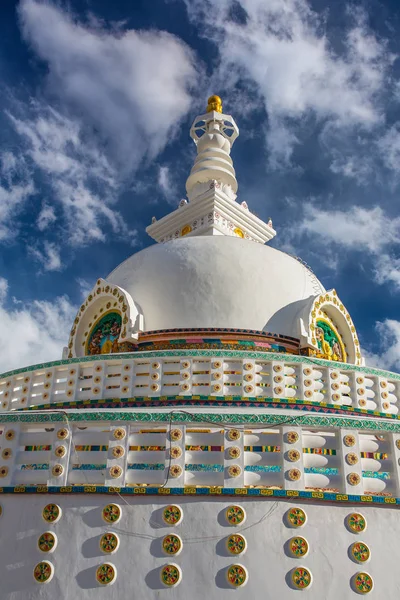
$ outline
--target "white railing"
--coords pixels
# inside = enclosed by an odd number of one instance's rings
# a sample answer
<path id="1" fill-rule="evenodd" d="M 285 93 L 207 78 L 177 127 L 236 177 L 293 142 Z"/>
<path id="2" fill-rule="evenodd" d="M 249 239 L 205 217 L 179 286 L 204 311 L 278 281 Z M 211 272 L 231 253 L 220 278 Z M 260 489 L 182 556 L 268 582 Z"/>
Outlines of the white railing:
<path id="1" fill-rule="evenodd" d="M 399 375 L 383 371 L 289 355 L 264 355 L 258 352 L 259 358 L 248 358 L 256 353 L 236 352 L 216 352 L 211 358 L 207 352 L 152 352 L 133 355 L 112 355 L 96 361 L 90 357 L 80 360 L 61 361 L 18 371 L 0 378 L 0 412 L 46 405 L 62 404 L 118 398 L 158 398 L 162 396 L 173 397 L 210 396 L 225 397 L 236 396 L 261 402 L 263 398 L 291 399 L 295 405 L 296 400 L 342 406 L 394 415 L 399 413 L 400 386 Z"/>
<path id="2" fill-rule="evenodd" d="M 185 486 L 235 488 L 239 487 L 290 490 L 312 490 L 350 494 L 366 494 L 400 497 L 399 483 L 400 433 L 383 432 L 379 435 L 363 430 L 340 428 L 307 428 L 292 424 L 247 429 L 246 425 L 219 426 L 207 424 L 163 424 L 128 422 L 70 422 L 66 416 L 64 422 L 0 422 L 0 444 L 1 448 L 0 473 L 2 486 L 46 485 L 51 486 L 154 486 L 181 488 Z"/>

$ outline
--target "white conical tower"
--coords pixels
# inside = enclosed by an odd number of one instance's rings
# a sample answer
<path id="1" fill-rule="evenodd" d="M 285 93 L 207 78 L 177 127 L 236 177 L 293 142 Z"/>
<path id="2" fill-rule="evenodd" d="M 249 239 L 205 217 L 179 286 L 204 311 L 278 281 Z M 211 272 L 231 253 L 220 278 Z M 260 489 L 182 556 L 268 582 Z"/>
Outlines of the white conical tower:
<path id="1" fill-rule="evenodd" d="M 211 96 L 208 101 L 207 112 L 196 117 L 189 132 L 197 147 L 197 155 L 186 184 L 186 188 L 188 200 L 181 200 L 177 209 L 158 221 L 154 218 L 146 230 L 149 235 L 158 242 L 164 242 L 188 235 L 217 235 L 234 236 L 262 243 L 269 241 L 276 235 L 271 222 L 265 223 L 250 211 L 245 201 L 240 204 L 235 200 L 238 185 L 230 153 L 234 142 L 239 134 L 239 130 L 232 116 L 223 114 L 221 99 L 217 96 Z"/>
<path id="2" fill-rule="evenodd" d="M 226 193 L 235 199 L 238 186 L 230 153 L 233 143 L 239 134 L 239 130 L 232 116 L 223 114 L 221 99 L 217 96 L 210 96 L 206 114 L 198 116 L 193 123 L 189 133 L 197 146 L 197 156 L 193 167 L 186 183 L 186 189 L 189 200 L 193 200 L 204 191 L 202 184 L 214 180 L 218 181 Z"/>

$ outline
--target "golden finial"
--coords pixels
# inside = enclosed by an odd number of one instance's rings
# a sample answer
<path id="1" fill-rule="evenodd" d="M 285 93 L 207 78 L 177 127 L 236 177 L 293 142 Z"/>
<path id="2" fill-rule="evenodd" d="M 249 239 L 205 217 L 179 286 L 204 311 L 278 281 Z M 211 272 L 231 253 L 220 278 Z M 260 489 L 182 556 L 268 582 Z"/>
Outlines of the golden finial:
<path id="1" fill-rule="evenodd" d="M 220 97 L 216 95 L 213 95 L 208 98 L 207 112 L 210 112 L 215 111 L 221 113 L 222 113 L 222 101 Z"/>

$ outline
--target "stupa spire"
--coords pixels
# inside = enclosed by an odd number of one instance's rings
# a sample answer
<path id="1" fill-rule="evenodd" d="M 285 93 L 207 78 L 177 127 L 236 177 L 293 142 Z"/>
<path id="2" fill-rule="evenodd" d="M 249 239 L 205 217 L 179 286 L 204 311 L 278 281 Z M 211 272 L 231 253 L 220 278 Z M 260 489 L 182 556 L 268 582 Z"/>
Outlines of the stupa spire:
<path id="1" fill-rule="evenodd" d="M 206 113 L 196 117 L 190 129 L 190 134 L 197 147 L 197 156 L 186 184 L 186 189 L 189 200 L 193 200 L 204 192 L 204 184 L 212 180 L 218 181 L 226 193 L 235 200 L 238 186 L 232 160 L 229 155 L 234 142 L 239 134 L 239 130 L 232 116 L 223 114 L 222 101 L 219 96 L 213 95 L 209 97 Z"/>

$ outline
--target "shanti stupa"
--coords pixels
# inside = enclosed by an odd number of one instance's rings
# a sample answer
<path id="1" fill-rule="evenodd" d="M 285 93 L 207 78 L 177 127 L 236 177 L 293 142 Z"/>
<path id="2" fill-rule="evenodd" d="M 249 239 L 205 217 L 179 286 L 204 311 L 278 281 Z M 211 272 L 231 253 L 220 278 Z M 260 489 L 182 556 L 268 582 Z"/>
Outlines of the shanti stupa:
<path id="1" fill-rule="evenodd" d="M 187 197 L 175 210 L 146 229 L 156 243 L 130 257 L 105 278 L 100 277 L 76 315 L 62 360 L 18 369 L 0 376 L 1 600 L 218 599 L 287 600 L 302 594 L 311 600 L 348 599 L 368 593 L 375 599 L 397 598 L 400 481 L 399 375 L 365 367 L 354 323 L 335 289 L 327 291 L 303 261 L 267 245 L 276 234 L 271 221 L 263 223 L 237 195 L 238 186 L 230 152 L 240 131 L 232 117 L 223 113 L 220 98 L 212 95 L 205 114 L 196 117 L 190 132 L 198 153 L 186 185 Z"/>

